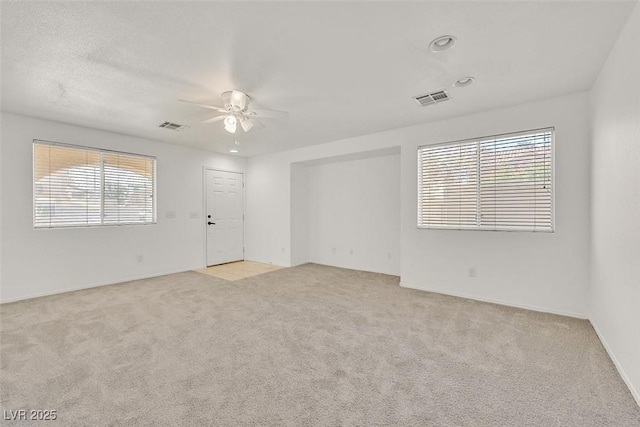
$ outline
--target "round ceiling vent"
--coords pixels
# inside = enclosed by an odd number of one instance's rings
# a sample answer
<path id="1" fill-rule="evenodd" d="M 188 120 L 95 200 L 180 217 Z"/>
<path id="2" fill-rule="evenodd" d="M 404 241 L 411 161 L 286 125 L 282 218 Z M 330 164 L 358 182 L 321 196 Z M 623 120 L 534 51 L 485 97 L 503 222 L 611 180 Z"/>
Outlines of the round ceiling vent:
<path id="1" fill-rule="evenodd" d="M 453 84 L 454 87 L 465 87 L 471 85 L 475 80 L 475 78 L 470 76 L 469 76 L 458 79 Z"/>
<path id="2" fill-rule="evenodd" d="M 430 44 L 430 50 L 435 53 L 439 53 L 451 49 L 455 45 L 456 41 L 456 37 L 449 35 L 444 35 L 446 36 L 441 36 L 433 40 Z"/>

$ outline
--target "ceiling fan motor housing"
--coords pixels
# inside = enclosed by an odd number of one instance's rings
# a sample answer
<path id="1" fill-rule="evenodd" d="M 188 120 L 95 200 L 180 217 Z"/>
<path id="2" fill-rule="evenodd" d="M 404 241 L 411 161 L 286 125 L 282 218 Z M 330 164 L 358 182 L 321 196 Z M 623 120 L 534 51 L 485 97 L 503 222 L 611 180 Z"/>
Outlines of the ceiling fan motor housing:
<path id="1" fill-rule="evenodd" d="M 250 97 L 246 94 L 239 91 L 234 90 L 232 91 L 227 91 L 222 93 L 222 101 L 223 99 L 225 109 L 232 111 L 245 112 L 248 108 Z"/>

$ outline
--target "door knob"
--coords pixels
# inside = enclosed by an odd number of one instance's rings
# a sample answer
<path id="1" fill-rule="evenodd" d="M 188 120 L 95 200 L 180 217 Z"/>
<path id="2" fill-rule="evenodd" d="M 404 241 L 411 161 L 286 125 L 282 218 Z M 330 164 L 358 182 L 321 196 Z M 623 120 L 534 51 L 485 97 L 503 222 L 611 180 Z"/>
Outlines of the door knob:
<path id="1" fill-rule="evenodd" d="M 215 223 L 211 222 L 207 222 L 208 225 L 215 225 Z"/>

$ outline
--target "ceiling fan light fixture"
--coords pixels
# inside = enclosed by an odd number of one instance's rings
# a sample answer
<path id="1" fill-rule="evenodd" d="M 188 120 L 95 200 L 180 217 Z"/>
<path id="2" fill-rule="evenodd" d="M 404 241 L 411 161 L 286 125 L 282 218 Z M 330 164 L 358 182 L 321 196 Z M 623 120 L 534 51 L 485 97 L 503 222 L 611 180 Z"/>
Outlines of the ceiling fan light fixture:
<path id="1" fill-rule="evenodd" d="M 253 127 L 254 125 L 253 121 L 249 118 L 242 118 L 240 122 L 242 128 L 245 132 L 249 132 Z"/>
<path id="2" fill-rule="evenodd" d="M 228 115 L 224 120 L 224 126 L 226 131 L 230 133 L 235 133 L 237 129 L 237 121 L 235 116 L 231 115 Z"/>
<path id="3" fill-rule="evenodd" d="M 449 35 L 445 35 L 437 38 L 432 41 L 429 46 L 432 53 L 440 53 L 448 50 L 454 47 L 457 40 L 455 36 Z"/>
<path id="4" fill-rule="evenodd" d="M 260 119 L 270 119 L 287 118 L 289 114 L 285 111 L 273 110 L 257 110 L 249 109 L 249 105 L 251 101 L 251 97 L 244 93 L 236 90 L 222 92 L 222 99 L 225 107 L 220 107 L 187 100 L 179 99 L 179 101 L 222 113 L 221 114 L 203 121 L 204 124 L 208 124 L 222 121 L 226 131 L 232 134 L 238 134 L 239 125 L 245 133 L 254 128 L 263 128 L 264 126 Z"/>

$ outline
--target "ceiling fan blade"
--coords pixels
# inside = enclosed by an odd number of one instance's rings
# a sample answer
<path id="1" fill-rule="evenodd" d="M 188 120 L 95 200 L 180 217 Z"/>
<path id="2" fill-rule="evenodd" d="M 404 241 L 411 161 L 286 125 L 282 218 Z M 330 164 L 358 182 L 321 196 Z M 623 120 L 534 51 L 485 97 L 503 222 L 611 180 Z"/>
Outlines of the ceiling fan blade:
<path id="1" fill-rule="evenodd" d="M 289 113 L 285 111 L 273 110 L 253 110 L 249 112 L 248 113 L 252 116 L 253 116 L 261 118 L 287 118 L 289 115 Z"/>
<path id="2" fill-rule="evenodd" d="M 235 107 L 239 109 L 240 111 L 244 111 L 246 109 L 247 105 L 247 96 L 245 93 L 235 90 L 234 89 L 231 93 L 230 98 L 230 104 Z"/>
<path id="3" fill-rule="evenodd" d="M 220 107 L 212 106 L 204 104 L 202 104 L 191 101 L 180 99 L 177 101 L 194 105 L 213 110 L 218 111 L 223 113 L 227 113 L 228 111 Z"/>
<path id="4" fill-rule="evenodd" d="M 204 121 L 201 123 L 211 123 L 223 120 L 228 116 L 226 115 L 220 115 Z"/>

